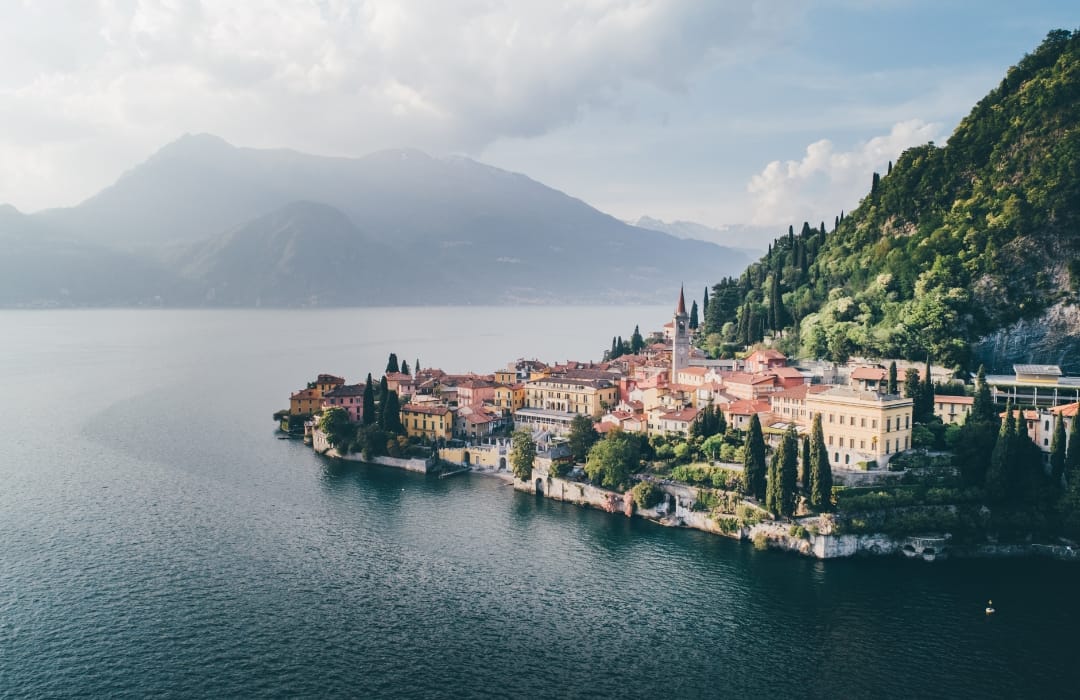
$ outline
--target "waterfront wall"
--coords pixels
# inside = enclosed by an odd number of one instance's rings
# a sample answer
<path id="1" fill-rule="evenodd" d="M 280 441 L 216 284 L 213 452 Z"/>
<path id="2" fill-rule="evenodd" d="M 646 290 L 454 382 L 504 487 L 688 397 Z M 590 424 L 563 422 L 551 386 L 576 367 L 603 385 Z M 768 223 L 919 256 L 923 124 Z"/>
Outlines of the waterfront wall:
<path id="1" fill-rule="evenodd" d="M 372 457 L 366 460 L 359 454 L 341 454 L 327 442 L 325 433 L 317 429 L 312 431 L 312 446 L 315 451 L 325 456 L 343 460 L 377 464 L 420 473 L 428 473 L 434 470 L 438 461 L 432 458 L 427 459 L 411 458 L 397 458 L 386 456 Z"/>

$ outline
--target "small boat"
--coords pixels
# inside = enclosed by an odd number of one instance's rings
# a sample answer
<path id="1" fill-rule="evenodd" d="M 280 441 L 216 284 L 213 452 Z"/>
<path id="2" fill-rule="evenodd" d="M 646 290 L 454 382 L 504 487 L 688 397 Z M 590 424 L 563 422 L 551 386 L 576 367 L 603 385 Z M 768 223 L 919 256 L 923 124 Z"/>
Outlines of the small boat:
<path id="1" fill-rule="evenodd" d="M 986 615 L 990 615 L 996 612 L 994 606 L 993 608 L 992 600 L 988 600 L 987 607 L 986 605 L 985 611 Z"/>

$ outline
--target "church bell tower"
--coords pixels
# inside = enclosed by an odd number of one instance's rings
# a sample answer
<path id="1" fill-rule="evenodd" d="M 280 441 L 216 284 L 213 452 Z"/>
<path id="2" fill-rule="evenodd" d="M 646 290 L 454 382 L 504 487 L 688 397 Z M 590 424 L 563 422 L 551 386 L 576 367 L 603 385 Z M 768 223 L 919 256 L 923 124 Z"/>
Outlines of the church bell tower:
<path id="1" fill-rule="evenodd" d="M 673 321 L 674 329 L 671 364 L 671 383 L 677 383 L 679 371 L 689 367 L 690 343 L 688 323 L 689 319 L 686 309 L 683 287 L 681 289 Z"/>

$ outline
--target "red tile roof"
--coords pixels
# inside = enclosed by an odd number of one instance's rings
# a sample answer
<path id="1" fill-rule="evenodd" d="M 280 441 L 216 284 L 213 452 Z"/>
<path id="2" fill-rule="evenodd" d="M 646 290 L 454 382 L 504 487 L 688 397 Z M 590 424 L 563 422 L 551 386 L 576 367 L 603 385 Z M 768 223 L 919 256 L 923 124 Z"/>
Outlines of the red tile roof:
<path id="1" fill-rule="evenodd" d="M 974 397 L 966 396 L 942 395 L 935 395 L 934 400 L 936 402 L 950 404 L 972 405 L 974 401 Z"/>
<path id="2" fill-rule="evenodd" d="M 451 411 L 446 405 L 405 404 L 401 408 L 402 413 L 403 412 L 432 415 L 443 415 Z"/>
<path id="3" fill-rule="evenodd" d="M 751 415 L 757 413 L 767 413 L 771 411 L 771 406 L 769 401 L 765 400 L 751 400 L 743 399 L 734 402 L 729 405 L 726 410 L 727 413 L 737 415 Z"/>
<path id="4" fill-rule="evenodd" d="M 1073 403 L 1059 406 L 1050 409 L 1051 413 L 1055 414 L 1059 414 L 1065 417 L 1076 417 L 1080 411 L 1080 402 Z"/>
<path id="5" fill-rule="evenodd" d="M 858 367 L 852 371 L 850 376 L 851 380 L 881 381 L 887 380 L 888 376 L 887 370 L 875 367 Z"/>

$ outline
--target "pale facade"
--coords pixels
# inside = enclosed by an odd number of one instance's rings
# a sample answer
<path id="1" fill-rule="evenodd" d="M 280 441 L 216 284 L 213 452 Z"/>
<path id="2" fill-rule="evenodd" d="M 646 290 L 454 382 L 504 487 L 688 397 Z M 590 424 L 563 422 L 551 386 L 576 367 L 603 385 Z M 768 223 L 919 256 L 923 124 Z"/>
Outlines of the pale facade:
<path id="1" fill-rule="evenodd" d="M 974 398 L 966 396 L 936 395 L 934 401 L 934 415 L 941 419 L 946 425 L 962 425 L 970 414 L 973 406 Z"/>
<path id="2" fill-rule="evenodd" d="M 870 392 L 863 392 L 844 387 L 836 387 L 824 392 L 806 395 L 805 404 L 806 415 L 812 420 L 813 415 L 820 414 L 825 441 L 832 465 L 836 468 L 854 469 L 865 463 L 874 462 L 882 468 L 898 453 L 910 449 L 913 401 L 909 398 Z"/>
<path id="3" fill-rule="evenodd" d="M 601 416 L 606 408 L 615 406 L 618 402 L 618 388 L 611 381 L 603 379 L 576 379 L 557 377 L 550 377 L 528 382 L 525 386 L 525 408 L 529 408 L 592 416 Z"/>
<path id="4" fill-rule="evenodd" d="M 453 429 L 453 414 L 449 407 L 443 404 L 428 403 L 430 404 L 406 404 L 401 407 L 400 418 L 408 436 L 430 439 L 451 439 Z"/>

